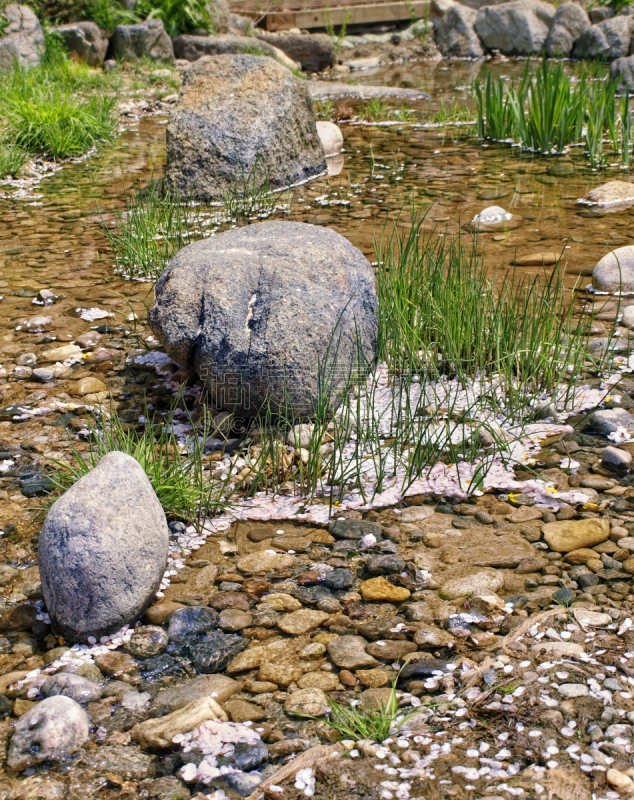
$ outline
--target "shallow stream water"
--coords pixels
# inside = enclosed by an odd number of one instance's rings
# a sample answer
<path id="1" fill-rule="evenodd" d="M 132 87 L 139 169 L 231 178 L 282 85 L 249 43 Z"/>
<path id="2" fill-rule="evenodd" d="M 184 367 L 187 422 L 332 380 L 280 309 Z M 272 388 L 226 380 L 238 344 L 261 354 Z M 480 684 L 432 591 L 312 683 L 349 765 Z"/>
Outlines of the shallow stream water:
<path id="1" fill-rule="evenodd" d="M 569 269 L 568 286 L 589 283 L 587 276 L 596 262 L 612 248 L 634 242 L 631 220 L 634 209 L 599 215 L 576 203 L 590 188 L 611 179 L 629 177 L 617 165 L 598 171 L 590 169 L 579 149 L 570 157 L 552 158 L 523 154 L 507 145 L 485 145 L 456 127 L 426 129 L 405 125 L 342 124 L 346 149 L 340 174 L 319 178 L 295 190 L 286 218 L 335 228 L 375 261 L 373 240 L 411 197 L 417 207 L 427 210 L 427 220 L 442 235 L 453 234 L 489 205 L 501 205 L 521 221 L 512 231 L 482 234 L 478 245 L 491 272 L 508 269 L 517 257 L 545 251 L 563 252 Z M 124 206 L 126 191 L 161 176 L 164 165 L 166 115 L 144 117 L 113 144 L 80 163 L 70 164 L 35 186 L 28 197 L 0 199 L 0 365 L 10 372 L 20 354 L 42 352 L 97 328 L 103 333 L 99 345 L 111 351 L 109 359 L 86 358 L 73 365 L 72 381 L 91 376 L 104 380 L 131 422 L 138 420 L 144 393 L 160 392 L 154 370 L 142 372 L 128 368 L 124 357 L 147 337 L 146 308 L 151 302 L 151 285 L 121 279 L 113 272 L 111 252 L 100 230 L 101 218 L 111 220 L 113 211 Z M 422 62 L 354 73 L 359 82 L 413 86 L 427 91 L 433 100 L 412 104 L 417 110 L 434 110 L 440 101 L 469 101 L 469 87 L 480 70 L 492 68 L 496 74 L 519 76 L 525 62 L 494 63 L 490 66 L 466 63 Z M 70 446 L 58 414 L 45 413 L 15 425 L 10 414 L 0 415 L 0 451 L 25 442 L 48 457 L 60 457 Z M 49 406 L 52 397 L 62 404 L 70 402 L 68 381 L 44 385 L 27 380 L 0 380 L 0 408 L 18 402 L 32 410 Z M 29 333 L 22 323 L 38 313 L 53 317 L 52 328 Z M 37 291 L 47 288 L 59 297 L 54 305 L 43 308 L 32 303 Z M 97 308 L 115 315 L 95 321 L 80 319 L 81 309 Z M 517 267 L 518 276 L 539 274 L 543 267 Z M 7 516 L 15 518 L 16 506 L 6 504 Z M 140 318 L 137 324 L 126 319 L 132 312 Z M 63 419 L 72 421 L 72 408 Z"/>

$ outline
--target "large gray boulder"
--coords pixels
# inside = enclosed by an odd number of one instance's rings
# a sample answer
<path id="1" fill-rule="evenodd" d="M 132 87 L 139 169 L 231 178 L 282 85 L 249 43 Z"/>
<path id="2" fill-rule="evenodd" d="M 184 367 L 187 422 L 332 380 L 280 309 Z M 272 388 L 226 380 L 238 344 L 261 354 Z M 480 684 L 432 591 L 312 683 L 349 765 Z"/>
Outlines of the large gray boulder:
<path id="1" fill-rule="evenodd" d="M 45 44 L 42 28 L 34 12 L 26 6 L 14 4 L 8 4 L 0 13 L 10 22 L 4 31 L 4 36 L 0 37 L 0 72 L 6 71 L 12 68 L 16 62 L 23 67 L 37 66 L 40 62 Z"/>
<path id="2" fill-rule="evenodd" d="M 185 71 L 179 101 L 171 112 L 167 128 L 167 156 L 166 179 L 168 187 L 184 195 L 206 200 L 222 199 L 232 190 L 242 188 L 247 181 L 250 187 L 267 184 L 273 190 L 316 176 L 326 169 L 325 157 L 318 137 L 313 106 L 306 82 L 298 79 L 287 69 L 270 58 L 250 55 L 202 57 Z"/>
<path id="3" fill-rule="evenodd" d="M 171 39 L 165 31 L 163 23 L 160 19 L 149 19 L 142 23 L 130 25 L 116 25 L 111 41 L 112 57 L 122 60 L 135 63 L 145 57 L 161 62 L 170 63 L 174 61 L 174 52 Z"/>
<path id="4" fill-rule="evenodd" d="M 130 455 L 114 451 L 104 456 L 96 467 L 73 485 L 50 509 L 40 535 L 38 557 L 44 599 L 55 630 L 69 642 L 84 641 L 90 636 L 99 638 L 137 620 L 151 603 L 159 587 L 167 562 L 169 535 L 164 512 L 142 467 Z"/>
<path id="5" fill-rule="evenodd" d="M 572 54 L 574 59 L 598 59 L 611 62 L 628 54 L 632 37 L 632 18 L 628 16 L 616 16 L 587 28 L 579 37 L 575 43 Z"/>
<path id="6" fill-rule="evenodd" d="M 545 45 L 546 54 L 551 57 L 559 57 L 568 58 L 572 51 L 575 41 L 591 24 L 589 17 L 583 6 L 575 2 L 563 2 L 557 9 Z"/>
<path id="7" fill-rule="evenodd" d="M 332 39 L 328 34 L 293 34 L 285 32 L 277 33 L 266 33 L 255 30 L 255 37 L 261 42 L 271 45 L 285 53 L 289 58 L 298 63 L 305 72 L 318 72 L 333 66 L 335 62 L 335 51 Z"/>
<path id="8" fill-rule="evenodd" d="M 47 760 L 65 760 L 82 746 L 89 736 L 89 719 L 84 709 L 76 702 L 68 697 L 60 695 L 49 697 L 34 705 L 19 718 L 12 736 L 8 753 L 7 764 L 11 769 L 20 771 Z"/>
<path id="9" fill-rule="evenodd" d="M 327 228 L 292 222 L 267 221 L 228 231 L 186 247 L 175 256 L 155 286 L 156 300 L 149 313 L 150 325 L 170 355 L 179 364 L 195 369 L 205 384 L 216 407 L 252 417 L 270 401 L 273 410 L 284 408 L 286 401 L 295 415 L 311 415 L 321 390 L 334 404 L 351 371 L 365 370 L 365 363 L 358 365 L 358 341 L 368 364 L 374 360 L 376 343 L 376 300 L 373 270 L 363 254 L 339 234 Z"/>
<path id="10" fill-rule="evenodd" d="M 598 262 L 593 271 L 592 284 L 595 289 L 608 292 L 634 292 L 634 245 L 622 246 L 607 254 Z"/>
<path id="11" fill-rule="evenodd" d="M 470 59 L 483 57 L 484 53 L 481 43 L 474 26 L 477 15 L 476 10 L 455 3 L 445 14 L 434 27 L 434 36 L 436 44 L 441 53 L 446 57 L 470 58 Z"/>
<path id="12" fill-rule="evenodd" d="M 54 29 L 57 35 L 62 39 L 67 50 L 92 67 L 102 66 L 108 45 L 108 39 L 102 31 L 95 23 L 88 21 L 83 21 L 60 26 Z"/>
<path id="13" fill-rule="evenodd" d="M 624 56 L 613 61 L 610 66 L 610 79 L 613 80 L 619 79 L 616 91 L 620 94 L 624 94 L 628 88 L 631 94 L 634 94 L 634 56 Z"/>
<path id="14" fill-rule="evenodd" d="M 257 54 L 269 56 L 278 60 L 289 68 L 296 68 L 296 63 L 287 57 L 285 53 L 265 42 L 261 42 L 252 37 L 233 34 L 209 35 L 181 34 L 173 39 L 174 54 L 176 58 L 193 62 L 205 56 L 247 54 L 252 53 L 256 50 L 261 52 Z"/>
<path id="15" fill-rule="evenodd" d="M 555 7 L 540 0 L 517 0 L 494 6 L 485 6 L 479 9 L 475 23 L 475 30 L 488 50 L 497 50 L 506 55 L 528 55 L 539 52 L 543 49 L 555 14 Z"/>

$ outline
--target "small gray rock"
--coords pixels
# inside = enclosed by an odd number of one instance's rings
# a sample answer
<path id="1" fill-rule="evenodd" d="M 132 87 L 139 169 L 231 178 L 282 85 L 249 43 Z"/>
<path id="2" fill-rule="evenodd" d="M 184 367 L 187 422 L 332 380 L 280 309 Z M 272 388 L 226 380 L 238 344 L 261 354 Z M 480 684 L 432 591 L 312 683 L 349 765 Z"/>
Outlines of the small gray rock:
<path id="1" fill-rule="evenodd" d="M 159 587 L 167 562 L 169 534 L 164 512 L 142 467 L 129 455 L 115 451 L 107 454 L 92 471 L 85 475 L 54 503 L 48 513 L 40 536 L 38 556 L 44 599 L 55 630 L 70 642 L 86 640 L 88 636 L 98 637 L 118 631 L 123 625 L 135 622 L 151 603 Z"/>
<path id="2" fill-rule="evenodd" d="M 98 700 L 102 697 L 103 691 L 103 687 L 96 683 L 76 674 L 65 672 L 60 672 L 46 679 L 40 688 L 41 694 L 45 697 L 49 697 L 61 695 L 70 698 L 78 703 L 86 703 Z"/>
<path id="3" fill-rule="evenodd" d="M 20 717 L 16 725 L 9 749 L 7 764 L 12 769 L 20 771 L 46 760 L 60 761 L 68 757 L 83 745 L 89 735 L 89 719 L 83 708 L 69 697 L 58 695 L 46 699 L 36 704 Z"/>
<path id="4" fill-rule="evenodd" d="M 142 23 L 127 26 L 118 24 L 115 28 L 111 42 L 113 55 L 120 60 L 134 63 L 145 57 L 155 61 L 170 63 L 174 61 L 174 53 L 172 41 L 165 31 L 163 23 L 160 19 L 149 19 Z"/>
<path id="5" fill-rule="evenodd" d="M 59 26 L 53 30 L 62 40 L 67 50 L 90 66 L 99 68 L 103 64 L 108 44 L 108 39 L 94 22 L 82 21 Z"/>
<path id="6" fill-rule="evenodd" d="M 632 21 L 630 17 L 624 16 L 616 16 L 589 27 L 581 34 L 575 42 L 572 55 L 576 59 L 598 59 L 611 62 L 617 59 L 628 55 L 632 33 Z"/>
<path id="7" fill-rule="evenodd" d="M 558 690 L 562 697 L 569 699 L 573 698 L 584 697 L 589 694 L 589 689 L 586 684 L 570 683 L 568 684 L 561 684 Z"/>
<path id="8" fill-rule="evenodd" d="M 619 78 L 617 89 L 618 94 L 624 94 L 628 88 L 631 94 L 634 93 L 634 56 L 623 56 L 613 61 L 610 66 L 610 79 L 615 80 Z"/>
<path id="9" fill-rule="evenodd" d="M 167 646 L 169 639 L 167 632 L 160 626 L 147 625 L 137 627 L 129 640 L 125 645 L 125 650 L 132 655 L 142 659 L 158 655 L 164 651 Z"/>

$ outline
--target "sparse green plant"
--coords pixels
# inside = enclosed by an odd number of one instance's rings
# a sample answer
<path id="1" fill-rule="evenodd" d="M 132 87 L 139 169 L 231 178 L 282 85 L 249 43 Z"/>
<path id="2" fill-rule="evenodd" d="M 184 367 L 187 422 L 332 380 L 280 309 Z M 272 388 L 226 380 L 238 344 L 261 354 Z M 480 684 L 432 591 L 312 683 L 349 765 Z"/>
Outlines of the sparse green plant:
<path id="1" fill-rule="evenodd" d="M 126 8 L 115 0 L 86 0 L 84 15 L 94 22 L 105 31 L 112 33 L 117 25 L 122 25 L 133 24 L 141 21 L 140 16 L 133 11 Z"/>
<path id="2" fill-rule="evenodd" d="M 200 29 L 210 32 L 213 27 L 213 20 L 206 0 L 137 0 L 134 12 L 143 19 L 156 18 L 163 21 L 167 34 L 172 38 L 181 33 L 187 33 L 195 29 Z"/>
<path id="3" fill-rule="evenodd" d="M 346 36 L 347 27 L 352 18 L 352 14 L 349 12 L 345 14 L 340 23 L 339 34 L 336 33 L 335 26 L 332 20 L 330 9 L 327 7 L 325 11 L 321 13 L 324 21 L 324 26 L 333 43 L 335 54 L 339 53 L 343 45 L 344 40 Z"/>
<path id="4" fill-rule="evenodd" d="M 334 119 L 335 115 L 335 109 L 332 101 L 328 100 L 319 100 L 315 102 L 315 112 L 317 117 L 323 119 L 330 120 Z"/>

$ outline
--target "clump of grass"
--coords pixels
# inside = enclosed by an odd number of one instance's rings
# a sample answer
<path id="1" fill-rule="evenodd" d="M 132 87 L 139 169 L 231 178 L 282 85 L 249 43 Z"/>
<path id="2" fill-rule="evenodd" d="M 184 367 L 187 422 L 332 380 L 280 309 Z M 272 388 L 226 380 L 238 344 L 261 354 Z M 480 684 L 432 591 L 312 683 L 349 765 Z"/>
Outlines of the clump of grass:
<path id="1" fill-rule="evenodd" d="M 61 42 L 54 36 L 48 36 L 44 55 L 39 66 L 29 69 L 17 65 L 5 75 L 0 91 L 0 114 L 5 124 L 5 136 L 25 151 L 58 159 L 85 154 L 102 141 L 112 141 L 117 127 L 117 120 L 114 110 L 115 98 L 103 91 L 115 86 L 111 80 L 82 64 L 71 61 L 64 52 Z M 95 90 L 102 90 L 98 96 Z"/>
<path id="2" fill-rule="evenodd" d="M 576 326 L 571 305 L 567 305 L 563 270 L 557 266 L 548 274 L 531 278 L 518 276 L 513 270 L 489 277 L 477 249 L 477 235 L 438 236 L 434 230 L 424 230 L 424 217 L 412 209 L 411 226 L 387 231 L 378 246 L 379 339 L 382 356 L 394 371 L 411 370 L 436 378 L 454 376 L 465 383 L 479 376 L 498 375 L 496 394 L 501 406 L 514 407 L 518 413 L 537 392 L 553 392 L 563 381 L 570 385 L 590 356 L 586 338 L 573 335 Z"/>
<path id="3" fill-rule="evenodd" d="M 433 125 L 446 125 L 463 124 L 473 122 L 474 118 L 473 112 L 466 106 L 461 104 L 455 98 L 446 106 L 442 99 L 439 107 L 436 111 L 431 112 L 431 104 L 427 122 Z"/>
<path id="4" fill-rule="evenodd" d="M 609 133 L 615 151 L 620 151 L 623 162 L 629 162 L 630 143 L 628 123 L 619 120 L 615 99 L 617 79 L 590 80 L 585 69 L 576 84 L 566 75 L 562 62 L 552 65 L 544 58 L 533 74 L 529 62 L 519 83 L 493 78 L 490 73 L 484 81 L 476 80 L 475 85 L 478 135 L 483 138 L 520 144 L 522 148 L 543 154 L 561 154 L 570 146 L 584 143 L 593 166 L 603 166 L 603 138 Z"/>
<path id="5" fill-rule="evenodd" d="M 185 448 L 178 440 L 170 425 L 182 398 L 176 397 L 167 418 L 153 418 L 146 407 L 144 411 L 145 424 L 140 431 L 121 422 L 112 398 L 109 413 L 93 417 L 89 425 L 89 447 L 87 452 L 81 452 L 73 445 L 73 464 L 54 461 L 56 469 L 50 477 L 58 492 L 65 491 L 84 475 L 94 468 L 108 452 L 121 451 L 135 458 L 144 470 L 166 514 L 171 517 L 185 520 L 192 524 L 200 525 L 203 518 L 228 508 L 227 480 L 212 482 L 206 472 L 204 446 L 214 428 L 210 417 L 203 417 L 202 424 L 197 425 L 188 411 L 179 413 L 198 435 L 189 436 Z"/>
<path id="6" fill-rule="evenodd" d="M 391 734 L 399 730 L 413 715 L 418 713 L 418 709 L 412 708 L 405 711 L 399 709 L 396 686 L 400 672 L 393 679 L 389 696 L 386 702 L 378 702 L 376 709 L 363 702 L 356 701 L 357 705 L 343 705 L 327 697 L 330 708 L 330 716 L 323 720 L 317 717 L 299 713 L 295 715 L 319 722 L 325 721 L 327 725 L 336 731 L 342 739 L 365 740 L 372 742 L 381 743 Z"/>
<path id="7" fill-rule="evenodd" d="M 22 167 L 28 159 L 28 153 L 21 147 L 12 142 L 0 140 L 0 178 L 12 177 L 16 177 Z"/>
<path id="8" fill-rule="evenodd" d="M 338 54 L 342 48 L 346 35 L 348 24 L 352 18 L 352 14 L 350 12 L 346 13 L 340 24 L 339 32 L 337 35 L 335 28 L 329 9 L 327 8 L 322 14 L 326 31 L 332 40 L 335 53 Z"/>

